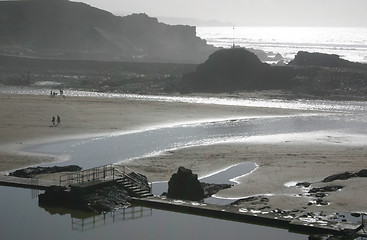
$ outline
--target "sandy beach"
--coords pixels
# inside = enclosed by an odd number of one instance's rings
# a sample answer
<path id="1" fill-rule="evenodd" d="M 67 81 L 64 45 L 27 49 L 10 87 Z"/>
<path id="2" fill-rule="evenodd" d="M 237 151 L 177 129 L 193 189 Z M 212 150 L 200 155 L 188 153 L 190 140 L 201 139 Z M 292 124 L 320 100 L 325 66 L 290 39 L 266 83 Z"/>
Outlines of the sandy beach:
<path id="1" fill-rule="evenodd" d="M 364 143 L 353 141 L 359 136 L 330 135 L 326 133 L 319 132 L 301 137 L 299 135 L 270 140 L 254 139 L 232 143 L 188 148 L 168 152 L 161 156 L 138 159 L 126 163 L 130 168 L 147 176 L 150 182 L 168 180 L 172 174 L 176 172 L 179 166 L 188 167 L 201 177 L 240 162 L 254 162 L 259 166 L 254 172 L 238 179 L 240 184 L 218 193 L 218 197 L 241 198 L 251 196 L 266 196 L 267 201 L 252 201 L 241 205 L 253 209 L 303 209 L 308 211 L 367 212 L 363 200 L 367 195 L 367 186 L 363 178 L 355 178 L 335 181 L 331 183 L 320 183 L 321 180 L 330 175 L 347 171 L 357 171 L 366 168 L 367 149 Z M 35 165 L 40 163 L 58 161 L 54 156 L 38 156 L 26 154 L 17 150 L 29 144 L 46 142 L 83 135 L 100 135 L 108 133 L 130 131 L 152 127 L 178 124 L 188 122 L 209 121 L 241 118 L 255 116 L 278 116 L 302 113 L 298 110 L 199 104 L 144 101 L 120 98 L 99 98 L 79 97 L 51 98 L 47 96 L 17 95 L 0 95 L 0 126 L 1 130 L 0 145 L 0 171 L 8 171 L 13 169 Z M 297 187 L 286 187 L 287 182 L 311 182 L 313 188 L 328 185 L 343 185 L 343 190 L 329 193 L 324 199 L 330 204 L 321 206 L 316 204 L 308 205 L 313 197 L 305 197 L 304 189 Z M 57 115 L 61 116 L 61 124 L 57 127 L 52 126 L 51 117 Z"/>

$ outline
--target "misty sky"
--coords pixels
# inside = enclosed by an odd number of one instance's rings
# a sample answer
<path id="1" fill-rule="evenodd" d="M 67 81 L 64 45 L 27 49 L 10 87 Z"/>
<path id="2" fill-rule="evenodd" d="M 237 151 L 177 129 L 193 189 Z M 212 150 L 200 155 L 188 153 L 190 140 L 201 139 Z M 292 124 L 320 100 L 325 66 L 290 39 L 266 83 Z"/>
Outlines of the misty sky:
<path id="1" fill-rule="evenodd" d="M 91 5 L 111 12 L 115 14 L 145 13 L 153 17 L 164 17 L 193 18 L 203 20 L 215 20 L 240 26 L 242 25 L 247 26 L 360 26 L 367 27 L 367 0 L 225 0 L 227 1 L 219 0 L 72 0 L 75 1 L 81 1 Z"/>

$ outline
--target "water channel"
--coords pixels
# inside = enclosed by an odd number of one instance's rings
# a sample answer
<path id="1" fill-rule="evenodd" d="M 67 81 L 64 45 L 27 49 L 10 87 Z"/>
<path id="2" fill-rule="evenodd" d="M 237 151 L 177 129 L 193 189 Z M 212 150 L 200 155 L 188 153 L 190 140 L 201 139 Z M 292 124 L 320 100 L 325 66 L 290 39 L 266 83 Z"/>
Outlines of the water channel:
<path id="1" fill-rule="evenodd" d="M 281 104 L 277 101 L 268 101 L 266 105 L 279 104 L 284 107 L 289 108 L 323 110 L 321 114 L 309 114 L 281 117 L 264 117 L 193 124 L 185 124 L 128 133 L 124 133 L 79 139 L 75 139 L 30 146 L 21 150 L 28 152 L 66 156 L 68 160 L 57 165 L 77 164 L 85 168 L 89 168 L 112 163 L 130 161 L 138 157 L 154 155 L 170 150 L 186 147 L 243 140 L 249 137 L 285 134 L 311 134 L 318 131 L 334 133 L 367 135 L 365 112 L 367 104 L 358 102 L 309 102 L 302 108 L 297 101 L 285 101 Z M 0 193 L 2 197 L 0 209 L 4 218 L 1 222 L 0 239 L 114 239 L 118 238 L 131 239 L 282 239 L 307 239 L 307 236 L 287 232 L 286 230 L 184 214 L 151 209 L 140 208 L 127 210 L 123 213 L 117 212 L 99 216 L 84 216 L 76 213 L 60 215 L 62 209 L 46 210 L 38 207 L 37 198 L 32 199 L 30 190 L 0 187 Z M 228 172 L 223 172 L 205 179 L 210 182 L 224 183 L 232 178 L 237 177 L 252 171 L 255 165 L 244 170 L 235 167 Z M 162 184 L 160 188 L 152 187 L 158 191 L 165 190 Z M 226 102 L 236 102 L 232 98 Z M 241 101 L 238 105 L 248 104 Z M 189 101 L 184 98 L 180 101 Z M 161 97 L 158 101 L 166 98 Z M 210 99 L 204 100 L 210 102 Z"/>

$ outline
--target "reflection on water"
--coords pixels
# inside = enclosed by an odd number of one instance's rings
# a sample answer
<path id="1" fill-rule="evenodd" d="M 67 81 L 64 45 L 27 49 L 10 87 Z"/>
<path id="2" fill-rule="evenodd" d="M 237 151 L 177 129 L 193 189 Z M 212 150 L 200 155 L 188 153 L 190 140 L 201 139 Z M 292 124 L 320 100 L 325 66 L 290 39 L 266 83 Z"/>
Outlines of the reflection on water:
<path id="1" fill-rule="evenodd" d="M 152 209 L 139 206 L 140 207 L 132 207 L 115 210 L 115 211 L 93 216 L 86 218 L 80 218 L 72 217 L 72 230 L 84 232 L 84 231 L 88 231 L 96 228 L 123 221 L 135 220 L 141 218 L 148 217 L 152 217 Z"/>
<path id="2" fill-rule="evenodd" d="M 119 238 L 124 239 L 173 239 L 177 240 L 192 239 L 211 239 L 215 240 L 230 239 L 263 239 L 282 240 L 286 239 L 299 240 L 306 240 L 308 236 L 288 232 L 287 230 L 211 218 L 152 209 L 151 211 L 148 209 L 142 213 L 136 208 L 136 212 L 131 212 L 125 215 L 128 221 L 120 221 L 124 217 L 118 213 L 107 213 L 105 223 L 103 215 L 84 219 L 84 223 L 79 219 L 74 219 L 68 214 L 61 215 L 59 214 L 52 215 L 43 209 L 38 207 L 37 199 L 31 199 L 30 190 L 5 187 L 0 187 L 0 194 L 2 197 L 0 208 L 2 215 L 0 226 L 1 226 L 0 237 L 5 240 L 34 239 L 51 239 L 55 240 L 76 239 L 106 240 Z M 133 218 L 133 214 L 139 217 Z"/>

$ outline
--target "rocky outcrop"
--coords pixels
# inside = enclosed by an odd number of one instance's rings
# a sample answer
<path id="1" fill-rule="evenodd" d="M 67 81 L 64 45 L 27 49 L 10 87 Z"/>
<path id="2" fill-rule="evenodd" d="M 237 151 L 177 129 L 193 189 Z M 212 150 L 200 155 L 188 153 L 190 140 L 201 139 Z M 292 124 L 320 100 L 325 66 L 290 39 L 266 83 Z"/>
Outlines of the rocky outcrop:
<path id="1" fill-rule="evenodd" d="M 43 167 L 31 167 L 23 169 L 20 169 L 13 172 L 9 173 L 10 176 L 20 177 L 27 178 L 32 178 L 38 175 L 43 174 L 47 174 L 61 172 L 71 172 L 80 171 L 82 168 L 76 165 L 71 165 L 67 166 L 63 166 Z"/>
<path id="2" fill-rule="evenodd" d="M 168 190 L 167 197 L 175 199 L 198 201 L 202 200 L 204 197 L 204 190 L 199 181 L 197 174 L 193 174 L 191 170 L 183 167 L 180 167 L 176 173 L 172 175 L 168 183 Z"/>
<path id="3" fill-rule="evenodd" d="M 221 190 L 225 189 L 230 188 L 233 186 L 229 184 L 214 184 L 201 182 L 201 186 L 203 187 L 204 193 L 204 198 L 206 198 L 210 197 Z"/>
<path id="4" fill-rule="evenodd" d="M 367 64 L 353 63 L 342 59 L 338 56 L 318 53 L 299 52 L 294 60 L 290 64 L 285 66 L 276 65 L 270 65 L 263 63 L 252 53 L 242 48 L 233 48 L 231 49 L 222 49 L 210 55 L 207 61 L 197 66 L 196 71 L 184 75 L 180 84 L 180 91 L 184 93 L 189 92 L 209 92 L 213 93 L 224 92 L 234 92 L 275 89 L 284 90 L 294 93 L 297 98 L 304 96 L 315 96 L 325 98 L 336 98 L 339 96 L 343 98 L 365 98 L 367 91 Z"/>
<path id="5" fill-rule="evenodd" d="M 351 178 L 362 177 L 367 177 L 367 169 L 363 169 L 357 172 L 346 172 L 332 175 L 325 178 L 322 182 L 331 182 L 337 180 L 347 180 Z"/>
<path id="6" fill-rule="evenodd" d="M 295 59 L 288 63 L 290 64 L 288 65 L 305 66 L 329 67 L 334 68 L 357 68 L 366 69 L 367 71 L 367 66 L 364 64 L 351 62 L 347 60 L 342 59 L 339 55 L 332 54 L 316 53 L 312 53 L 303 51 L 299 51 L 295 57 Z"/>
<path id="7" fill-rule="evenodd" d="M 258 57 L 253 53 L 243 48 L 234 48 L 230 49 L 221 49 L 209 56 L 208 60 L 197 66 L 196 71 L 183 76 L 182 83 L 183 91 L 194 92 L 200 91 L 207 92 L 227 92 L 244 90 L 273 89 L 288 88 L 292 85 L 290 81 L 295 74 L 292 68 L 276 67 L 277 66 L 272 67 L 269 65 L 260 61 Z"/>
<path id="8" fill-rule="evenodd" d="M 313 188 L 309 190 L 309 193 L 319 193 L 330 192 L 334 192 L 338 190 L 343 188 L 343 186 L 336 185 L 334 186 L 328 186 L 317 188 Z"/>

